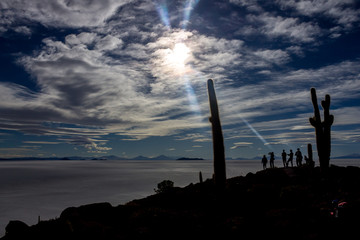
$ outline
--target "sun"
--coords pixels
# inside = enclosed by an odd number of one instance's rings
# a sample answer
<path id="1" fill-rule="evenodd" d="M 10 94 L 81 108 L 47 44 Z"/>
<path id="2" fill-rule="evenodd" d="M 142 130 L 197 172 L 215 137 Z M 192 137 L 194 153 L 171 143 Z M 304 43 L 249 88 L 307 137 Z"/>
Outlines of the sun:
<path id="1" fill-rule="evenodd" d="M 189 71 L 191 69 L 188 65 L 189 60 L 191 55 L 191 51 L 189 47 L 184 43 L 176 43 L 173 48 L 174 49 L 170 50 L 166 58 L 166 61 L 169 65 L 175 72 L 179 74 L 183 74 Z"/>

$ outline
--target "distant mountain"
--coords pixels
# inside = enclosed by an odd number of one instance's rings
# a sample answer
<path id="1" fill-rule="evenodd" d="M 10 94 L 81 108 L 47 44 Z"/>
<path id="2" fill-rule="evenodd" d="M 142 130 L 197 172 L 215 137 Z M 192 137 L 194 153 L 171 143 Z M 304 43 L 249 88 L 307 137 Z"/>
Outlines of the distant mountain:
<path id="1" fill-rule="evenodd" d="M 130 159 L 131 160 L 149 160 L 152 159 L 141 155 L 138 156 Z"/>
<path id="2" fill-rule="evenodd" d="M 100 157 L 101 159 L 112 160 L 129 160 L 127 158 L 121 157 L 114 155 L 107 155 L 109 156 L 104 156 Z"/>
<path id="3" fill-rule="evenodd" d="M 165 155 L 161 155 L 154 157 L 146 157 L 141 155 L 133 158 L 130 159 L 133 160 L 175 160 L 175 158 L 166 156 Z"/>
<path id="4" fill-rule="evenodd" d="M 163 155 L 160 155 L 151 159 L 158 160 L 175 160 L 175 158 Z"/>
<path id="5" fill-rule="evenodd" d="M 202 158 L 192 158 L 182 157 L 175 160 L 183 160 L 187 161 L 192 160 L 205 160 Z"/>

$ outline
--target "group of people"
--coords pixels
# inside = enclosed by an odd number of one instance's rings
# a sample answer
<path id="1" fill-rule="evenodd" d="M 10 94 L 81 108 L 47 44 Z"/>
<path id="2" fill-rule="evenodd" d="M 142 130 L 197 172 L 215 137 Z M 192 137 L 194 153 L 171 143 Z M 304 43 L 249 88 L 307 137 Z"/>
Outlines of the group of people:
<path id="1" fill-rule="evenodd" d="M 293 149 L 290 149 L 290 153 L 288 155 L 284 149 L 281 155 L 284 167 L 284 168 L 289 167 L 289 165 L 290 163 L 292 168 L 293 166 L 294 154 L 292 150 Z M 299 148 L 297 148 L 297 150 L 295 153 L 296 164 L 298 167 L 302 165 L 303 157 L 303 156 Z M 269 152 L 268 155 L 270 155 L 270 168 L 274 168 L 275 167 L 274 163 L 275 159 L 274 152 Z M 263 167 L 263 169 L 266 169 L 267 167 L 268 160 L 266 156 L 267 155 L 263 155 L 262 161 Z M 308 159 L 305 155 L 305 160 L 308 161 Z M 289 158 L 286 157 L 289 156 Z"/>

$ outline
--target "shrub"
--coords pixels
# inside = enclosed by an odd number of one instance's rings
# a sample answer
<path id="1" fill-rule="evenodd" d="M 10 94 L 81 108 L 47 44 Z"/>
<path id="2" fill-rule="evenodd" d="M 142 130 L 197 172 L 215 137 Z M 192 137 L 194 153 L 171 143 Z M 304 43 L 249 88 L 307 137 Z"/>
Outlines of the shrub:
<path id="1" fill-rule="evenodd" d="M 174 182 L 173 182 L 170 180 L 163 180 L 163 181 L 157 184 L 157 189 L 155 189 L 153 190 L 157 193 L 162 193 L 168 191 L 174 187 Z"/>

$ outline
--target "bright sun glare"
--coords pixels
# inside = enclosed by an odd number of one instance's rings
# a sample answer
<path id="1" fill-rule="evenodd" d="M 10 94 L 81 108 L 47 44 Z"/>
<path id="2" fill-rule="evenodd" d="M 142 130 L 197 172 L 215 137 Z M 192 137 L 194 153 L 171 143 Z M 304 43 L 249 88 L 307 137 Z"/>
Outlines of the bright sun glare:
<path id="1" fill-rule="evenodd" d="M 167 56 L 167 63 L 172 67 L 175 72 L 179 74 L 183 74 L 187 72 L 189 69 L 189 67 L 187 67 L 187 62 L 190 56 L 191 51 L 190 50 L 184 43 L 176 43 L 174 47 L 169 53 Z"/>

